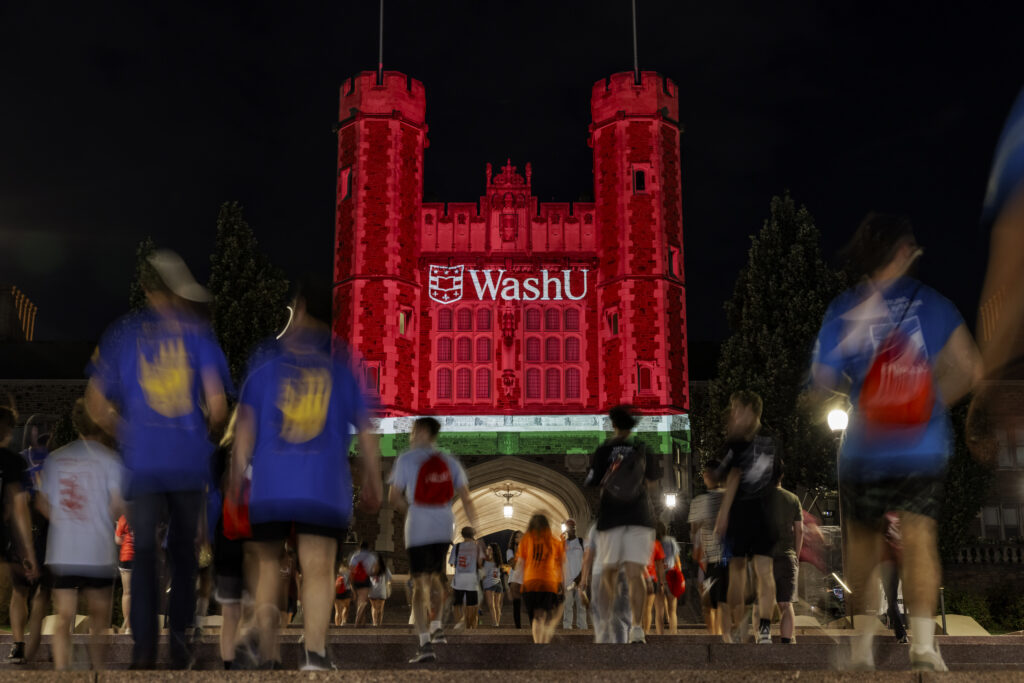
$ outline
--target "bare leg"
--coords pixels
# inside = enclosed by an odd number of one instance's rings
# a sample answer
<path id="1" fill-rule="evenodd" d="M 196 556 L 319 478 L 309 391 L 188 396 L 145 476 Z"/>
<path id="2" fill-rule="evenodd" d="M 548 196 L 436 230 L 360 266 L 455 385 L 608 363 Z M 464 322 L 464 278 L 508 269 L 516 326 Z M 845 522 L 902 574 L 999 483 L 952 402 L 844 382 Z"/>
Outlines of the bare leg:
<path id="1" fill-rule="evenodd" d="M 299 534 L 298 541 L 299 560 L 302 568 L 301 596 L 304 614 L 304 646 L 307 651 L 326 656 L 326 632 L 329 620 L 334 586 L 334 561 L 337 549 L 337 539 L 317 535 Z"/>
<path id="2" fill-rule="evenodd" d="M 941 566 L 937 549 L 937 525 L 935 520 L 925 516 L 908 512 L 901 512 L 900 519 L 903 542 L 903 582 L 907 607 L 914 623 L 918 625 L 917 630 L 912 629 L 915 650 L 930 650 L 934 648 L 934 627 L 929 623 L 930 632 L 925 632 L 924 626 L 925 622 L 916 619 L 933 620 L 936 611 L 938 590 L 941 580 Z"/>
<path id="3" fill-rule="evenodd" d="M 38 650 L 41 640 L 42 622 L 45 616 L 49 613 L 51 600 L 51 591 L 44 583 L 40 583 L 34 589 L 31 604 L 31 611 L 29 617 L 29 632 L 26 647 L 26 661 L 33 661 Z"/>
<path id="4" fill-rule="evenodd" d="M 282 583 L 280 579 L 281 563 L 280 564 L 281 541 L 261 541 L 248 543 L 255 549 L 258 565 L 258 578 L 255 596 L 255 615 L 260 644 L 260 654 L 263 662 L 280 661 L 280 648 L 278 640 L 278 631 L 280 627 L 279 594 Z"/>
<path id="5" fill-rule="evenodd" d="M 603 570 L 600 579 L 602 583 L 602 588 L 599 598 L 600 599 L 599 612 L 604 615 L 609 615 L 613 614 L 614 600 L 617 593 L 618 569 L 617 565 L 609 568 L 607 567 Z"/>
<path id="6" fill-rule="evenodd" d="M 657 593 L 654 597 L 654 609 L 655 613 L 654 617 L 655 621 L 655 633 L 662 636 L 664 632 L 664 623 L 666 611 L 666 599 L 664 593 Z"/>
<path id="7" fill-rule="evenodd" d="M 789 640 L 793 639 L 795 617 L 794 607 L 790 601 L 785 603 L 778 603 L 781 616 L 780 621 L 780 636 Z"/>
<path id="8" fill-rule="evenodd" d="M 535 610 L 534 614 L 531 621 L 531 630 L 534 644 L 543 644 L 545 641 L 545 632 L 546 620 L 548 613 L 542 610 Z"/>
<path id="9" fill-rule="evenodd" d="M 465 609 L 466 625 L 468 629 L 476 628 L 479 614 L 479 605 L 467 605 Z"/>
<path id="10" fill-rule="evenodd" d="M 637 563 L 625 562 L 624 567 L 626 575 L 632 615 L 632 627 L 638 627 L 642 626 L 642 620 L 647 593 L 645 577 L 646 566 Z"/>
<path id="11" fill-rule="evenodd" d="M 850 613 L 854 618 L 854 627 L 858 637 L 854 640 L 852 653 L 855 666 L 873 666 L 872 646 L 874 637 L 880 624 L 875 613 L 878 605 L 878 583 L 877 572 L 883 540 L 882 533 L 851 519 L 847 527 L 847 550 L 846 555 L 847 571 L 851 592 L 847 597 Z"/>
<path id="12" fill-rule="evenodd" d="M 87 600 L 90 623 L 90 636 L 88 646 L 92 670 L 104 670 L 107 639 L 106 631 L 110 626 L 112 611 L 113 587 L 105 588 L 91 588 L 84 591 Z"/>
<path id="13" fill-rule="evenodd" d="M 760 620 L 766 619 L 771 620 L 774 612 L 776 591 L 771 556 L 754 556 L 754 567 L 757 579 L 758 589 L 757 601 Z"/>
<path id="14" fill-rule="evenodd" d="M 222 624 L 219 639 L 220 654 L 223 662 L 233 662 L 238 635 L 239 624 L 241 620 L 241 603 L 227 603 L 222 605 Z"/>
<path id="15" fill-rule="evenodd" d="M 655 600 L 655 595 L 650 593 L 645 594 L 643 612 L 642 624 L 643 630 L 647 633 L 651 631 L 652 620 Z"/>
<path id="16" fill-rule="evenodd" d="M 385 600 L 371 599 L 370 601 L 371 605 L 372 623 L 374 627 L 378 627 L 382 624 L 383 611 Z"/>
<path id="17" fill-rule="evenodd" d="M 130 631 L 130 623 L 129 619 L 130 611 L 131 592 L 130 588 L 131 582 L 131 570 L 120 570 L 120 574 L 122 586 L 122 597 L 121 602 L 123 617 L 122 632 L 126 633 Z"/>
<path id="18" fill-rule="evenodd" d="M 28 597 L 30 590 L 28 586 L 18 584 L 14 584 L 12 591 L 9 612 L 13 642 L 24 642 L 25 638 L 24 634 L 28 618 Z M 12 576 L 21 569 L 19 565 L 9 564 L 10 572 Z"/>
<path id="19" fill-rule="evenodd" d="M 335 599 L 335 626 L 344 626 L 346 622 L 348 606 L 350 601 L 349 599 L 339 600 Z"/>
<path id="20" fill-rule="evenodd" d="M 727 621 L 723 618 L 722 631 L 723 639 L 727 642 L 732 642 L 730 630 L 733 624 L 742 624 L 745 599 L 744 591 L 747 583 L 746 568 L 746 558 L 733 557 L 730 561 L 728 566 L 729 576 L 728 598 L 725 613 L 729 626 L 725 626 Z"/>
<path id="21" fill-rule="evenodd" d="M 368 589 L 366 588 L 360 588 L 355 591 L 356 594 L 357 610 L 355 621 L 355 626 L 360 627 L 365 625 L 367 617 L 367 612 L 369 608 Z"/>
<path id="22" fill-rule="evenodd" d="M 561 621 L 565 604 L 563 600 L 556 608 L 553 612 L 549 613 L 546 620 L 542 620 L 544 631 L 544 638 L 543 643 L 547 644 L 552 642 L 558 623 Z"/>
<path id="23" fill-rule="evenodd" d="M 669 633 L 672 635 L 678 635 L 678 629 L 677 598 L 671 594 L 665 594 L 665 602 L 667 611 L 669 627 Z"/>

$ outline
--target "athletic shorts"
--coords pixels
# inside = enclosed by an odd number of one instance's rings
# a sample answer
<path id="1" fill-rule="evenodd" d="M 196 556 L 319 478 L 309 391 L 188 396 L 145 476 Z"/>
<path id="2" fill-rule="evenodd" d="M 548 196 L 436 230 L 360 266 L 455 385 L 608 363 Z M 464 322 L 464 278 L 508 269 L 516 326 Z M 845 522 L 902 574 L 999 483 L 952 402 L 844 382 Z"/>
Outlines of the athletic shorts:
<path id="1" fill-rule="evenodd" d="M 125 561 L 120 561 L 118 567 L 120 571 L 132 571 L 133 565 L 133 560 L 129 560 Z"/>
<path id="2" fill-rule="evenodd" d="M 840 495 L 844 514 L 862 524 L 883 529 L 886 522 L 884 518 L 887 513 L 903 511 L 919 514 L 938 520 L 943 494 L 943 479 L 939 477 L 910 476 L 910 477 L 864 482 L 841 480 Z"/>
<path id="3" fill-rule="evenodd" d="M 717 608 L 718 606 L 727 604 L 727 600 L 729 581 L 729 575 L 728 566 L 718 563 L 708 563 L 705 579 L 709 584 L 708 593 L 711 609 Z"/>
<path id="4" fill-rule="evenodd" d="M 426 574 L 443 574 L 445 570 L 446 556 L 450 544 L 446 543 L 431 544 L 407 547 L 410 565 L 410 571 L 411 575 Z"/>
<path id="5" fill-rule="evenodd" d="M 297 535 L 312 535 L 336 539 L 340 544 L 346 537 L 348 528 L 313 524 L 302 522 L 280 521 L 274 521 L 257 524 L 252 524 L 252 541 L 284 541 L 291 535 L 293 527 Z"/>
<path id="6" fill-rule="evenodd" d="M 770 512 L 767 508 L 767 496 L 734 501 L 729 513 L 728 526 L 723 544 L 731 557 L 748 558 L 755 556 L 770 556 L 775 542 L 775 535 L 770 523 Z"/>
<path id="7" fill-rule="evenodd" d="M 654 546 L 655 532 L 653 528 L 638 526 L 621 526 L 597 531 L 595 564 L 608 568 L 615 567 L 627 562 L 646 566 L 650 561 Z"/>
<path id="8" fill-rule="evenodd" d="M 51 584 L 54 589 L 112 589 L 114 584 L 114 579 L 111 577 L 107 578 L 99 577 L 88 577 L 72 575 L 53 575 Z"/>
<path id="9" fill-rule="evenodd" d="M 504 592 L 503 586 L 499 583 L 494 585 L 483 589 L 485 591 L 499 593 L 499 594 Z"/>
<path id="10" fill-rule="evenodd" d="M 243 593 L 243 579 L 241 574 L 235 575 L 225 575 L 217 573 L 215 580 L 214 599 L 221 604 L 236 604 L 241 601 Z"/>
<path id="11" fill-rule="evenodd" d="M 335 595 L 335 600 L 351 600 L 353 596 L 352 590 L 347 590 L 343 593 Z"/>
<path id="12" fill-rule="evenodd" d="M 358 590 L 361 589 L 371 589 L 372 585 L 371 581 L 367 580 L 365 581 L 356 581 L 352 583 L 353 588 Z"/>
<path id="13" fill-rule="evenodd" d="M 773 573 L 776 590 L 776 603 L 792 603 L 796 592 L 799 567 L 799 562 L 797 558 L 790 555 L 773 558 Z"/>
<path id="14" fill-rule="evenodd" d="M 551 592 L 523 592 L 522 597 L 523 603 L 526 608 L 528 617 L 532 622 L 535 610 L 539 610 L 551 613 L 562 603 L 562 596 L 557 593 Z"/>
<path id="15" fill-rule="evenodd" d="M 460 606 L 464 605 L 469 607 L 478 606 L 478 594 L 476 590 L 466 590 L 454 589 L 453 594 L 453 602 L 454 606 Z"/>

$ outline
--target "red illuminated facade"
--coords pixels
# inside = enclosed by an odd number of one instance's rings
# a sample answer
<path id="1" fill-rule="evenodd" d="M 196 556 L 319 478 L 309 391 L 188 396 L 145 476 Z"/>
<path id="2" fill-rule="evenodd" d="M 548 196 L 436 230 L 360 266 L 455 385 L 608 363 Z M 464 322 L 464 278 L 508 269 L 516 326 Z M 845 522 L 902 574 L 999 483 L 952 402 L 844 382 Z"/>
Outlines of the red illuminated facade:
<path id="1" fill-rule="evenodd" d="M 679 414 L 688 410 L 687 366 L 681 198 L 680 139 L 677 85 L 654 72 L 643 72 L 640 85 L 635 85 L 632 72 L 616 74 L 593 85 L 589 144 L 593 148 L 594 202 L 541 203 L 531 194 L 532 166 L 486 165 L 484 194 L 475 202 L 423 203 L 423 154 L 428 145 L 424 86 L 401 73 L 385 72 L 383 85 L 376 85 L 376 73 L 366 71 L 342 84 L 339 116 L 335 272 L 335 329 L 362 357 L 364 379 L 386 415 L 457 414 L 501 415 L 594 414 L 620 403 L 631 403 L 646 414 Z"/>

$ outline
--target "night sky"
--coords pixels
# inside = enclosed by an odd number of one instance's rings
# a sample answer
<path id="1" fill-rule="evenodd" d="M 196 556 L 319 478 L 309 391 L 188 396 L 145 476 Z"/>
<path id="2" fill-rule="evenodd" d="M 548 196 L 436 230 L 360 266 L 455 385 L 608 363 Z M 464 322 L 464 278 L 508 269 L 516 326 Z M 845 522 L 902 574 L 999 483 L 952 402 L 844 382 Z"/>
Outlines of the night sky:
<path id="1" fill-rule="evenodd" d="M 20 287 L 39 307 L 37 339 L 93 340 L 126 306 L 135 245 L 146 234 L 181 252 L 205 280 L 219 203 L 240 200 L 263 248 L 286 270 L 330 265 L 333 228 L 338 88 L 348 75 L 376 68 L 377 2 L 237 3 L 6 3 L 0 11 L 0 279 Z M 772 195 L 789 190 L 816 218 L 827 254 L 833 254 L 869 209 L 909 213 L 926 250 L 921 277 L 954 300 L 972 326 L 986 258 L 987 236 L 977 223 L 988 169 L 1002 122 L 1024 80 L 1024 3 L 931 3 L 771 3 L 638 1 L 640 65 L 675 79 L 681 94 L 684 229 L 690 338 L 709 341 L 726 335 L 722 305 L 746 256 L 749 235 L 759 230 Z M 425 201 L 474 201 L 484 192 L 484 163 L 533 163 L 533 191 L 543 202 L 592 196 L 591 151 L 586 145 L 590 88 L 595 80 L 632 67 L 629 0 L 386 2 L 384 67 L 407 73 L 426 84 L 430 148 L 426 151 Z"/>

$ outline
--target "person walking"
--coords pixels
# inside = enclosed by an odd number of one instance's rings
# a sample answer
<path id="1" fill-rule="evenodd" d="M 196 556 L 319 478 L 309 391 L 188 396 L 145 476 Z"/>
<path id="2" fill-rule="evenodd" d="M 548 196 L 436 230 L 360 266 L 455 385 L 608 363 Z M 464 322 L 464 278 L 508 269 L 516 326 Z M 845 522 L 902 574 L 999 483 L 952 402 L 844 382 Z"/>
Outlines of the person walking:
<path id="1" fill-rule="evenodd" d="M 796 596 L 799 573 L 799 558 L 803 542 L 803 510 L 799 498 L 791 492 L 782 488 L 784 465 L 779 459 L 776 463 L 774 486 L 769 493 L 769 506 L 773 531 L 773 536 L 777 539 L 772 551 L 772 564 L 776 595 L 775 600 L 781 615 L 780 624 L 780 641 L 784 644 L 795 643 L 794 633 L 795 617 L 793 602 Z"/>
<path id="2" fill-rule="evenodd" d="M 118 566 L 122 587 L 122 597 L 121 602 L 123 621 L 121 628 L 121 632 L 126 634 L 130 633 L 130 614 L 131 592 L 130 588 L 132 565 L 134 557 L 134 535 L 125 515 L 121 515 L 118 519 L 115 531 L 115 543 L 119 548 L 119 562 Z"/>
<path id="3" fill-rule="evenodd" d="M 745 599 L 744 590 L 747 583 L 747 562 L 752 560 L 757 582 L 758 644 L 772 644 L 770 628 L 775 604 L 775 593 L 771 553 L 774 541 L 768 515 L 767 495 L 770 491 L 777 448 L 775 440 L 762 431 L 761 415 L 763 406 L 761 397 L 752 391 L 737 391 L 731 396 L 726 438 L 717 478 L 726 484 L 714 532 L 725 541 L 729 572 L 728 608 L 733 632 L 723 630 L 724 642 L 736 642 L 741 636 Z"/>
<path id="4" fill-rule="evenodd" d="M 131 665 L 135 669 L 153 669 L 157 658 L 159 592 L 157 574 L 158 545 L 157 530 L 167 515 L 170 521 L 167 554 L 172 571 L 169 616 L 172 667 L 182 669 L 191 666 L 191 646 L 184 633 L 194 618 L 197 561 L 195 543 L 205 487 L 210 480 L 209 460 L 214 448 L 208 435 L 219 432 L 227 419 L 227 397 L 231 385 L 226 360 L 207 321 L 195 314 L 194 306 L 211 301 L 208 291 L 196 283 L 185 263 L 175 253 L 159 249 L 143 263 L 140 279 L 148 307 L 117 322 L 105 333 L 89 366 L 86 405 L 93 420 L 120 443 L 129 478 L 127 496 L 131 504 L 129 518 L 135 533 L 135 557 L 133 561 L 130 620 L 134 642 Z"/>
<path id="5" fill-rule="evenodd" d="M 72 422 L 79 439 L 53 452 L 47 459 L 42 471 L 37 503 L 40 510 L 49 520 L 46 563 L 52 573 L 57 622 L 52 642 L 54 667 L 60 671 L 69 669 L 71 650 L 71 633 L 78 604 L 79 590 L 84 593 L 88 607 L 90 628 L 89 653 L 92 670 L 99 670 L 105 667 L 103 634 L 110 625 L 114 581 L 117 570 L 117 549 L 110 531 L 123 510 L 121 462 L 117 454 L 101 443 L 102 431 L 89 417 L 83 399 L 78 399 L 72 409 Z"/>
<path id="6" fill-rule="evenodd" d="M 374 571 L 370 576 L 371 587 L 368 596 L 370 602 L 372 623 L 374 627 L 380 627 L 382 623 L 385 603 L 391 594 L 391 584 L 392 574 L 380 553 L 376 553 L 376 560 L 374 566 Z"/>
<path id="7" fill-rule="evenodd" d="M 457 460 L 436 447 L 441 424 L 431 416 L 415 419 L 410 436 L 410 449 L 399 457 L 391 471 L 389 501 L 392 507 L 405 515 L 404 533 L 413 583 L 413 616 L 419 647 L 410 664 L 437 660 L 433 645 L 447 642 L 440 619 L 446 589 L 444 585 L 445 560 L 452 538 L 455 521 L 452 506 L 453 497 L 458 496 L 471 526 L 475 525 L 476 513 L 469 491 L 467 474 Z"/>
<path id="8" fill-rule="evenodd" d="M 500 548 L 495 542 L 487 545 L 482 569 L 483 577 L 481 582 L 488 608 L 494 627 L 499 627 L 502 612 L 503 592 Z"/>
<path id="9" fill-rule="evenodd" d="M 280 668 L 278 633 L 280 625 L 281 550 L 294 528 L 301 572 L 304 654 L 300 659 L 301 670 L 327 670 L 335 668 L 327 653 L 326 633 L 333 603 L 337 546 L 345 538 L 353 513 L 353 484 L 347 456 L 353 430 L 357 440 L 361 478 L 360 503 L 368 513 L 378 509 L 382 500 L 378 442 L 371 431 L 367 406 L 358 383 L 328 325 L 332 313 L 331 284 L 309 276 L 298 281 L 292 301 L 293 317 L 285 332 L 255 355 L 239 401 L 229 497 L 237 502 L 245 469 L 251 465 L 250 516 L 252 539 L 249 543 L 257 557 L 256 617 L 259 628 L 262 666 Z"/>
<path id="10" fill-rule="evenodd" d="M 510 596 L 512 600 L 512 606 L 514 623 L 516 629 L 521 629 L 522 587 L 522 573 L 516 565 L 515 559 L 518 552 L 518 547 L 521 541 L 523 535 L 522 531 L 515 531 L 510 538 L 506 554 L 506 561 L 511 567 L 508 580 Z"/>
<path id="11" fill-rule="evenodd" d="M 576 629 L 587 629 L 587 617 L 582 595 L 579 589 L 582 569 L 585 540 L 578 536 L 576 521 L 570 518 L 565 521 L 566 537 L 564 541 L 565 553 L 565 564 L 563 568 L 565 595 L 565 605 L 562 625 L 564 629 L 569 630 L 573 627 L 573 613 L 575 608 Z"/>
<path id="12" fill-rule="evenodd" d="M 352 590 L 348 584 L 346 576 L 348 569 L 343 565 L 338 568 L 335 584 L 335 609 L 334 626 L 346 626 L 349 607 L 353 596 Z"/>
<path id="13" fill-rule="evenodd" d="M 363 541 L 358 551 L 349 560 L 350 578 L 356 601 L 356 613 L 354 625 L 358 627 L 365 626 L 370 607 L 369 602 L 369 593 L 372 586 L 371 578 L 377 571 L 377 555 L 369 550 L 369 545 L 368 541 Z"/>
<path id="14" fill-rule="evenodd" d="M 612 596 L 602 595 L 607 586 L 601 579 L 604 569 L 599 563 L 599 558 L 603 556 L 598 547 L 599 540 L 596 521 L 591 527 L 586 539 L 581 573 L 580 590 L 585 595 L 589 595 L 589 599 L 595 644 L 624 644 L 628 642 L 631 623 L 631 613 L 628 583 L 623 569 L 619 569 L 615 581 L 612 585 L 615 592 Z M 610 612 L 603 612 L 610 605 Z"/>
<path id="15" fill-rule="evenodd" d="M 563 606 L 564 596 L 564 579 L 563 570 L 565 549 L 562 540 L 553 536 L 547 516 L 535 513 L 530 521 L 519 548 L 516 563 L 523 568 L 523 598 L 531 624 L 533 640 L 537 644 L 551 643 Z"/>
<path id="16" fill-rule="evenodd" d="M 659 535 L 656 534 L 650 558 L 646 568 L 645 582 L 647 587 L 642 624 L 645 633 L 650 633 L 653 621 L 657 635 L 662 635 L 664 628 L 664 602 L 662 598 L 666 589 L 665 576 L 665 554 Z"/>
<path id="17" fill-rule="evenodd" d="M 871 214 L 864 219 L 844 251 L 848 271 L 856 283 L 830 303 L 818 335 L 812 366 L 814 386 L 825 401 L 834 392 L 848 392 L 852 408 L 840 451 L 839 464 L 840 493 L 846 536 L 850 605 L 859 635 L 852 652 L 851 668 L 874 669 L 872 643 L 880 621 L 867 613 L 878 605 L 877 581 L 871 578 L 880 561 L 885 513 L 897 512 L 903 540 L 903 568 L 911 634 L 910 663 L 915 670 L 945 671 L 946 667 L 934 639 L 934 622 L 941 570 L 937 547 L 937 521 L 941 508 L 943 482 L 953 446 L 949 407 L 970 391 L 981 378 L 982 366 L 977 348 L 959 312 L 945 297 L 908 275 L 922 253 L 909 220 L 895 215 Z"/>
<path id="18" fill-rule="evenodd" d="M 678 635 L 678 616 L 677 611 L 678 597 L 673 591 L 673 574 L 680 585 L 685 589 L 685 581 L 682 572 L 681 556 L 678 543 L 674 537 L 670 535 L 664 523 L 658 522 L 656 529 L 656 535 L 660 540 L 665 556 L 664 560 L 665 572 L 665 589 L 655 598 L 663 603 L 663 613 L 667 620 L 668 631 L 670 635 Z"/>
<path id="19" fill-rule="evenodd" d="M 707 492 L 694 498 L 691 504 L 688 516 L 691 538 L 694 539 L 696 560 L 704 569 L 704 579 L 702 590 L 708 598 L 708 609 L 705 619 L 709 634 L 721 636 L 731 631 L 731 620 L 727 606 L 729 579 L 728 568 L 724 561 L 721 540 L 714 530 L 724 494 L 717 473 L 722 463 L 716 459 L 711 459 L 704 465 L 703 476 Z"/>
<path id="20" fill-rule="evenodd" d="M 656 491 L 662 474 L 658 458 L 648 454 L 644 446 L 631 435 L 637 421 L 626 406 L 617 406 L 608 413 L 615 434 L 594 452 L 585 484 L 601 488 L 597 525 L 598 541 L 596 548 L 602 555 L 596 559 L 604 574 L 599 578 L 607 584 L 600 593 L 603 600 L 609 601 L 613 598 L 619 569 L 624 569 L 627 577 L 632 613 L 630 643 L 646 643 L 642 620 L 647 591 L 644 570 L 649 561 L 654 543 L 655 529 L 653 508 L 649 489 Z M 611 602 L 601 606 L 602 613 L 612 613 Z"/>
<path id="21" fill-rule="evenodd" d="M 478 572 L 485 562 L 483 545 L 475 539 L 475 533 L 472 527 L 464 527 L 461 531 L 463 540 L 453 545 L 449 559 L 449 565 L 455 569 L 452 580 L 454 621 L 469 629 L 477 627 L 478 619 L 478 595 L 479 583 Z"/>

